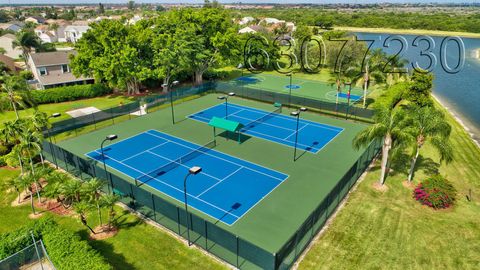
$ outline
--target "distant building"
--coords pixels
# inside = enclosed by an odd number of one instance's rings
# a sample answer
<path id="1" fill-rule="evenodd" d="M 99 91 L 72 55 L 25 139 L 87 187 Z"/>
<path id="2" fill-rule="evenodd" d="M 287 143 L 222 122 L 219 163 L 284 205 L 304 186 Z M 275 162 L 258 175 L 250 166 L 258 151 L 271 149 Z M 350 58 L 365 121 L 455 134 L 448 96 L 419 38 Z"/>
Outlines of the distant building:
<path id="1" fill-rule="evenodd" d="M 256 20 L 252 17 L 244 17 L 237 23 L 240 25 L 247 25 L 255 21 Z"/>
<path id="2" fill-rule="evenodd" d="M 14 32 L 18 32 L 22 29 L 23 25 L 18 23 L 8 22 L 10 23 L 1 23 L 0 25 L 0 29 L 5 30 L 9 30 Z"/>
<path id="3" fill-rule="evenodd" d="M 18 48 L 13 48 L 12 44 L 15 39 L 16 41 L 16 39 L 15 35 L 11 34 L 6 34 L 0 37 L 0 47 L 4 49 L 5 49 L 6 53 L 3 55 L 5 55 L 14 59 L 15 59 L 19 58 L 22 54 L 22 50 Z"/>
<path id="4" fill-rule="evenodd" d="M 45 23 L 45 19 L 41 17 L 37 16 L 31 16 L 29 17 L 28 17 L 23 21 L 27 22 L 31 22 L 37 24 L 41 24 Z"/>
<path id="5" fill-rule="evenodd" d="M 72 54 L 76 54 L 76 51 L 54 51 L 56 52 L 35 53 L 30 55 L 28 60 L 30 68 L 36 80 L 36 88 L 41 89 L 79 84 L 90 84 L 94 83 L 93 78 L 83 77 L 84 76 L 77 77 L 71 72 L 70 65 L 70 60 L 69 56 Z"/>
<path id="6" fill-rule="evenodd" d="M 239 30 L 238 32 L 239 34 L 252 33 L 257 33 L 257 31 L 251 27 L 247 26 L 248 27 L 245 27 Z"/>
<path id="7" fill-rule="evenodd" d="M 13 72 L 17 72 L 19 70 L 15 65 L 15 63 L 13 59 L 5 55 L 1 55 L 0 53 L 0 62 L 2 62 L 6 67 L 9 71 Z"/>
<path id="8" fill-rule="evenodd" d="M 130 25 L 133 25 L 137 23 L 139 21 L 143 19 L 141 16 L 137 15 L 134 16 L 126 22 Z"/>
<path id="9" fill-rule="evenodd" d="M 83 35 L 85 33 L 90 29 L 90 26 L 86 25 L 68 25 L 70 26 L 66 26 L 64 32 L 66 41 L 69 42 L 76 43 Z"/>
<path id="10" fill-rule="evenodd" d="M 265 19 L 261 19 L 259 23 L 260 24 L 264 23 L 268 25 L 272 24 L 276 24 L 285 23 L 285 21 L 283 20 L 279 20 L 275 18 L 263 18 Z"/>

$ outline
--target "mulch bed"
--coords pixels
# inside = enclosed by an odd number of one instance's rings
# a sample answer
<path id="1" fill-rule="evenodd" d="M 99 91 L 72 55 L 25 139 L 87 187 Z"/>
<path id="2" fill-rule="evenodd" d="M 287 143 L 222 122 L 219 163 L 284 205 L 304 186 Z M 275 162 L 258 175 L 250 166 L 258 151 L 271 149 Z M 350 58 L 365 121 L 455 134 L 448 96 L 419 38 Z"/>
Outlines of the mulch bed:
<path id="1" fill-rule="evenodd" d="M 118 232 L 118 228 L 116 227 L 109 228 L 108 225 L 101 225 L 103 226 L 98 226 L 93 229 L 96 233 L 97 234 L 90 233 L 90 239 L 95 240 L 101 240 L 109 238 L 115 236 Z"/>

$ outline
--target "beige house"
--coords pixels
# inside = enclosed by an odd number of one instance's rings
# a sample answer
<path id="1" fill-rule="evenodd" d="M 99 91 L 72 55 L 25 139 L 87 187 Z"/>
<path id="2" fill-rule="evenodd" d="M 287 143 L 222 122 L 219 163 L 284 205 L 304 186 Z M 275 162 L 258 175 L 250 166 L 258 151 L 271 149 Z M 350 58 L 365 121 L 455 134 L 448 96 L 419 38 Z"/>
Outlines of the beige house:
<path id="1" fill-rule="evenodd" d="M 90 84 L 94 83 L 93 78 L 83 77 L 84 76 L 77 77 L 71 72 L 69 55 L 76 54 L 76 51 L 60 51 L 31 54 L 28 61 L 31 70 L 36 80 L 36 89 L 45 89 L 55 87 L 79 84 Z"/>
<path id="2" fill-rule="evenodd" d="M 0 37 L 0 47 L 4 49 L 5 49 L 6 52 L 5 55 L 14 59 L 15 59 L 19 58 L 22 54 L 22 53 L 21 49 L 17 48 L 13 48 L 12 43 L 16 38 L 15 35 L 11 34 L 6 34 Z"/>

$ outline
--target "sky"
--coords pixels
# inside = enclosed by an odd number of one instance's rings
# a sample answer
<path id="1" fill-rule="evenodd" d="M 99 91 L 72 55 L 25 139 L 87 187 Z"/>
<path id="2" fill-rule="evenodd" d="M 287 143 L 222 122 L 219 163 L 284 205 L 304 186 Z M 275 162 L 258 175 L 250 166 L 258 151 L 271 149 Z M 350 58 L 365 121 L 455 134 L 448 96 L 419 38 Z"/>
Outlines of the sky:
<path id="1" fill-rule="evenodd" d="M 382 0 L 378 1 L 372 0 L 221 0 L 218 2 L 225 3 L 239 2 L 246 3 L 278 3 L 282 4 L 305 3 L 313 3 L 317 4 L 328 3 L 373 3 L 378 2 L 401 3 L 419 3 L 417 2 L 426 3 L 434 2 L 441 3 L 480 3 L 480 0 Z M 100 2 L 108 4 L 109 3 L 126 3 L 128 0 L 0 0 L 0 4 L 63 4 L 84 3 L 97 4 Z M 203 0 L 185 0 L 181 1 L 175 0 L 136 0 L 135 3 L 203 3 Z"/>

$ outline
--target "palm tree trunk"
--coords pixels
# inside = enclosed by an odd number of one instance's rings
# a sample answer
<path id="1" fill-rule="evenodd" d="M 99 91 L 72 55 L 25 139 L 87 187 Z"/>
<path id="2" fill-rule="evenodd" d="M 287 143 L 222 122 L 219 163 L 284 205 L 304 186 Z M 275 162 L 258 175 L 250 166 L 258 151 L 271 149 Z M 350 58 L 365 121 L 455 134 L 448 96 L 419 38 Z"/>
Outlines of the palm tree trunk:
<path id="1" fill-rule="evenodd" d="M 99 223 L 101 227 L 103 224 L 102 225 L 103 221 L 102 223 L 101 209 L 99 203 L 97 203 L 97 210 L 99 218 Z"/>
<path id="2" fill-rule="evenodd" d="M 417 162 L 420 150 L 420 147 L 417 147 L 415 156 L 412 159 L 409 173 L 408 177 L 408 181 L 411 182 L 413 178 L 414 171 L 416 163 Z"/>
<path id="3" fill-rule="evenodd" d="M 96 234 L 96 232 L 87 224 L 86 219 L 84 215 L 80 215 L 81 223 L 87 227 L 93 234 Z"/>
<path id="4" fill-rule="evenodd" d="M 382 147 L 382 152 L 381 169 L 381 173 L 379 181 L 381 185 L 385 185 L 384 184 L 386 176 L 387 166 L 390 148 L 391 148 L 391 136 L 388 134 L 386 135 L 384 143 Z"/>
<path id="5" fill-rule="evenodd" d="M 36 180 L 35 183 L 34 181 L 37 196 L 39 204 L 40 202 L 41 204 L 41 198 L 39 192 L 39 186 Z M 33 174 L 35 174 L 35 172 L 33 164 L 33 160 L 30 155 L 29 157 L 30 161 L 30 162 L 32 173 Z"/>
<path id="6" fill-rule="evenodd" d="M 10 101 L 14 110 L 16 117 L 17 121 L 19 118 L 19 114 L 16 106 L 15 101 L 13 96 L 10 96 Z"/>
<path id="7" fill-rule="evenodd" d="M 365 74 L 364 79 L 364 83 L 363 100 L 363 108 L 366 108 L 366 99 L 368 84 L 369 76 L 369 72 L 368 63 L 365 68 L 366 73 Z"/>
<path id="8" fill-rule="evenodd" d="M 24 173 L 23 162 L 22 162 L 20 154 L 18 154 L 19 163 L 21 170 L 21 175 L 25 174 Z"/>
<path id="9" fill-rule="evenodd" d="M 35 210 L 33 197 L 34 197 L 33 193 L 30 191 L 30 198 L 31 208 L 34 215 L 36 215 L 36 211 Z"/>

